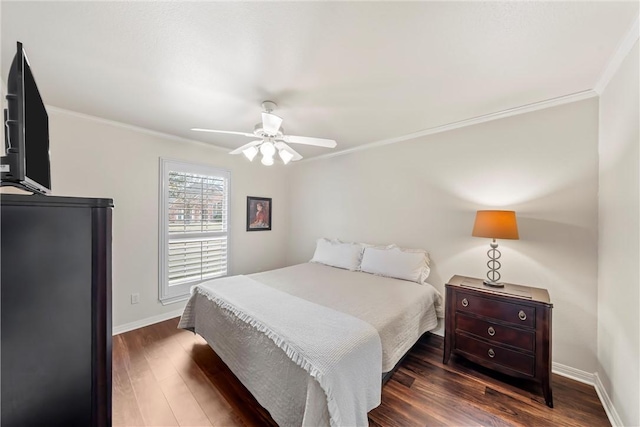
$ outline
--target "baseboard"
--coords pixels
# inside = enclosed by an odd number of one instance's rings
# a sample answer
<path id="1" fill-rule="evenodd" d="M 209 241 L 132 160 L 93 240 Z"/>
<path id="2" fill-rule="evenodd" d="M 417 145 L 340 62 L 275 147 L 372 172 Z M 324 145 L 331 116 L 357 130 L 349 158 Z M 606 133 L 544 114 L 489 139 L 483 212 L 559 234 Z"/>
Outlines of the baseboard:
<path id="1" fill-rule="evenodd" d="M 444 319 L 442 318 L 438 318 L 437 321 L 437 325 L 433 330 L 429 331 L 432 334 L 442 337 L 444 337 Z"/>
<path id="2" fill-rule="evenodd" d="M 572 367 L 553 362 L 552 365 L 552 372 L 559 375 L 587 384 L 593 386 L 600 400 L 610 422 L 613 427 L 622 426 L 624 425 L 599 377 L 597 372 L 592 374 Z"/>
<path id="3" fill-rule="evenodd" d="M 613 427 L 622 426 L 624 425 L 611 400 L 606 390 L 603 385 L 597 372 L 594 374 L 595 384 L 595 389 L 610 422 Z"/>
<path id="4" fill-rule="evenodd" d="M 177 317 L 181 316 L 183 312 L 183 308 L 159 315 L 153 316 L 136 321 L 113 327 L 112 334 L 116 335 L 136 329 L 151 325 L 157 323 Z"/>
<path id="5" fill-rule="evenodd" d="M 552 362 L 552 372 L 559 375 L 575 380 L 579 382 L 593 386 L 594 384 L 594 374 L 562 364 L 556 362 Z"/>

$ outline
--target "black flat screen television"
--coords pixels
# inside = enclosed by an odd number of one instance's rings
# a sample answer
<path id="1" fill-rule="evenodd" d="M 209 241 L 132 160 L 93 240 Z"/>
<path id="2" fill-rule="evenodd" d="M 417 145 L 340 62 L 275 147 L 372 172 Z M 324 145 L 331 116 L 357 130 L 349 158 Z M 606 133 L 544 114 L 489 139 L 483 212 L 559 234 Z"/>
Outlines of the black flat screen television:
<path id="1" fill-rule="evenodd" d="M 6 155 L 0 159 L 0 181 L 3 186 L 8 185 L 19 187 L 34 192 L 49 194 L 51 190 L 48 115 L 34 78 L 33 73 L 22 44 L 17 42 L 17 51 L 10 69 L 7 85 L 7 108 L 4 112 L 5 128 L 5 147 Z"/>

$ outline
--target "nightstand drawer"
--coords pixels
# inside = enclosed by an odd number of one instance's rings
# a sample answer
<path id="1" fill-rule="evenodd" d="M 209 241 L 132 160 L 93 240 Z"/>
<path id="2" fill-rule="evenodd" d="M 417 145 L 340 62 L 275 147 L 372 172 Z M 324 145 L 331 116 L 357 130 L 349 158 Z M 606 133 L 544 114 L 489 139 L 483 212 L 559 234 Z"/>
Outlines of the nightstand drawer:
<path id="1" fill-rule="evenodd" d="M 470 356 L 474 356 L 492 364 L 499 365 L 492 368 L 496 369 L 503 367 L 530 376 L 534 376 L 534 357 L 515 351 L 481 341 L 459 333 L 455 333 L 455 346 L 457 350 Z"/>
<path id="2" fill-rule="evenodd" d="M 528 306 L 500 301 L 499 300 L 486 298 L 463 292 L 456 292 L 456 308 L 458 311 L 470 313 L 499 320 L 517 325 L 531 328 L 535 328 L 535 307 Z"/>
<path id="3" fill-rule="evenodd" d="M 499 344 L 504 344 L 532 352 L 534 351 L 535 335 L 534 331 L 526 331 L 501 325 L 471 317 L 461 313 L 456 317 L 456 331 L 464 331 L 482 338 L 493 341 Z"/>

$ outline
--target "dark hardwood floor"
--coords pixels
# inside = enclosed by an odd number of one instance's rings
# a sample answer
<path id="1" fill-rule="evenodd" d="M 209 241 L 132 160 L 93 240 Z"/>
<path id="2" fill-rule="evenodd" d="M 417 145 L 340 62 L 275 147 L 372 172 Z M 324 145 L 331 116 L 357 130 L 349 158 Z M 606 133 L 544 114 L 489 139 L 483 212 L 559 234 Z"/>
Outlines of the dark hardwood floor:
<path id="1" fill-rule="evenodd" d="M 414 347 L 393 376 L 383 387 L 382 404 L 368 414 L 372 426 L 609 426 L 608 420 L 593 387 L 555 375 L 552 380 L 554 391 L 554 410 L 545 406 L 541 391 L 537 385 L 512 379 L 483 369 L 454 356 L 447 366 L 442 364 L 442 338 L 427 334 Z M 269 415 L 235 377 L 202 338 L 189 332 L 177 329 L 178 318 L 115 336 L 113 340 L 113 426 L 254 426 L 275 425 Z"/>

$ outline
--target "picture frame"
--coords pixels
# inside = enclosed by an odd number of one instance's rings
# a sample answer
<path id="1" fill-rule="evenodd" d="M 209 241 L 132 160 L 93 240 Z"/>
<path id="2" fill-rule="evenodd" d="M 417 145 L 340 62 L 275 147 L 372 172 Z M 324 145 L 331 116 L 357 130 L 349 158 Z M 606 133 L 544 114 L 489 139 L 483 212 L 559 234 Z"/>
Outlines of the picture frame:
<path id="1" fill-rule="evenodd" d="M 248 195 L 247 200 L 246 231 L 267 231 L 272 229 L 272 198 L 249 196 Z"/>

